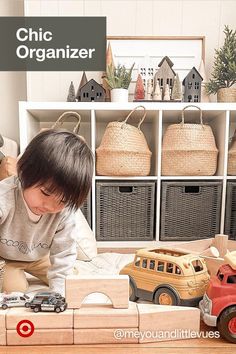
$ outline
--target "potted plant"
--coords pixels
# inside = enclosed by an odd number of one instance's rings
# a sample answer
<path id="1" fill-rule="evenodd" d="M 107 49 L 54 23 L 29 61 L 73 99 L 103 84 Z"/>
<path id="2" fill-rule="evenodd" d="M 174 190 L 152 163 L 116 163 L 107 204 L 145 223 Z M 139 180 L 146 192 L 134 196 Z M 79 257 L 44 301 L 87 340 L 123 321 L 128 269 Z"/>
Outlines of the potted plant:
<path id="1" fill-rule="evenodd" d="M 225 26 L 224 32 L 225 36 L 225 40 L 223 46 L 219 49 L 215 51 L 215 61 L 213 66 L 213 70 L 212 77 L 206 85 L 206 90 L 207 94 L 217 94 L 217 102 L 236 102 L 236 88 L 231 87 L 236 83 L 236 30 L 230 30 L 228 26 Z"/>
<path id="2" fill-rule="evenodd" d="M 130 84 L 131 80 L 132 72 L 134 65 L 135 64 L 132 65 L 130 69 L 125 69 L 127 68 L 123 65 L 118 64 L 117 68 L 112 65 L 108 65 L 107 70 L 107 78 L 105 79 L 111 89 L 111 101 L 114 102 L 128 102 L 128 88 Z"/>

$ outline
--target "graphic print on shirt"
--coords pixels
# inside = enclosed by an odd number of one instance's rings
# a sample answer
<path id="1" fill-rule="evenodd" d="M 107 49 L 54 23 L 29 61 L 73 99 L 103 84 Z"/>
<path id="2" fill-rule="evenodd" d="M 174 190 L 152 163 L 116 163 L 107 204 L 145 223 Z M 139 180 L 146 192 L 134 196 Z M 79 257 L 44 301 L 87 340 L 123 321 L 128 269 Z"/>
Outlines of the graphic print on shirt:
<path id="1" fill-rule="evenodd" d="M 18 248 L 19 251 L 24 254 L 28 254 L 32 252 L 33 252 L 33 250 L 39 247 L 45 249 L 49 249 L 49 245 L 46 243 L 42 243 L 40 242 L 37 244 L 34 243 L 30 248 L 25 241 L 15 241 L 10 239 L 2 238 L 0 236 L 0 243 L 10 247 L 14 247 Z"/>

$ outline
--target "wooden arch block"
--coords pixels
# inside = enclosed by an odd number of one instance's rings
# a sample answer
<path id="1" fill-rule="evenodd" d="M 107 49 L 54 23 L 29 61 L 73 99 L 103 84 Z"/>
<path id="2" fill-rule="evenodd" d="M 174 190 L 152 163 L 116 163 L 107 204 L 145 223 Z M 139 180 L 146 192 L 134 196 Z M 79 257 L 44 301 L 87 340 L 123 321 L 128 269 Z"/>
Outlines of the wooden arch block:
<path id="1" fill-rule="evenodd" d="M 71 275 L 66 278 L 66 300 L 68 304 L 68 308 L 72 309 L 76 309 L 81 307 L 83 301 L 86 296 L 92 293 L 102 293 L 107 296 L 108 296 L 112 303 L 114 308 L 129 308 L 129 279 L 127 275 L 122 275 L 112 276 L 108 275 L 102 276 L 94 276 L 90 275 L 82 276 Z"/>
<path id="2" fill-rule="evenodd" d="M 227 253 L 228 241 L 228 235 L 222 234 L 217 234 L 213 240 L 212 245 L 213 246 L 217 248 L 219 252 L 220 257 L 222 257 Z"/>

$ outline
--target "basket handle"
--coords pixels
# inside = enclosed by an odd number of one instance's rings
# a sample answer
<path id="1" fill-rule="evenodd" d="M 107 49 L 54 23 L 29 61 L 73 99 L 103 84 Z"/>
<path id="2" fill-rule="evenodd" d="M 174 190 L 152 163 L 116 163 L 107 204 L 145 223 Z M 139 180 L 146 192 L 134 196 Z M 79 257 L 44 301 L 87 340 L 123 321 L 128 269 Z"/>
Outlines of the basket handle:
<path id="1" fill-rule="evenodd" d="M 233 135 L 229 140 L 231 142 L 232 142 L 236 140 L 236 128 Z"/>
<path id="2" fill-rule="evenodd" d="M 190 108 L 188 107 L 193 107 L 198 109 L 200 112 L 200 122 L 203 128 L 204 128 L 203 124 L 202 111 L 200 107 L 193 105 L 188 105 L 182 109 L 182 120 L 181 125 L 183 126 L 185 124 L 184 113 L 185 109 Z"/>
<path id="3" fill-rule="evenodd" d="M 138 106 L 131 111 L 123 122 L 122 126 L 121 127 L 123 127 L 123 125 L 127 123 L 127 121 L 133 112 L 134 112 L 139 108 L 140 108 L 144 109 L 144 113 L 142 119 L 141 117 L 139 124 L 138 123 L 138 128 L 140 131 L 140 127 L 144 120 L 146 116 L 147 112 L 146 113 L 146 108 L 144 106 L 140 105 L 141 106 Z"/>
<path id="4" fill-rule="evenodd" d="M 65 112 L 61 115 L 60 116 L 54 124 L 53 123 L 52 129 L 58 128 L 62 126 L 63 122 L 64 122 L 66 117 L 74 116 L 77 120 L 76 126 L 74 127 L 73 132 L 76 134 L 78 134 L 80 126 L 81 120 L 81 116 L 77 112 L 71 111 L 67 111 L 69 112 Z"/>

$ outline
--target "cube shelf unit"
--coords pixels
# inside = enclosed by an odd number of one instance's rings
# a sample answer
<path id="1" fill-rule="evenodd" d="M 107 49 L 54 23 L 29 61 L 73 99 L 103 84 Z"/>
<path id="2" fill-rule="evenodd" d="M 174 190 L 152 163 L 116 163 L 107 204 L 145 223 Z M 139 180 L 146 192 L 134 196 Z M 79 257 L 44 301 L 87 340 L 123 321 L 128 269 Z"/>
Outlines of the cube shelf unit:
<path id="1" fill-rule="evenodd" d="M 189 103 L 160 103 L 144 102 L 143 104 L 147 111 L 147 116 L 141 127 L 145 135 L 152 153 L 151 164 L 151 171 L 149 176 L 141 177 L 118 177 L 98 176 L 94 174 L 91 193 L 92 223 L 92 228 L 96 234 L 96 182 L 101 181 L 154 181 L 156 186 L 155 213 L 155 233 L 153 241 L 98 241 L 97 246 L 101 249 L 130 249 L 146 247 L 152 247 L 157 245 L 156 241 L 160 242 L 161 206 L 161 181 L 222 181 L 221 208 L 219 226 L 220 224 L 220 232 L 224 233 L 225 221 L 226 197 L 227 181 L 236 180 L 236 176 L 227 176 L 228 142 L 233 133 L 236 128 L 236 103 L 195 103 L 203 110 L 203 122 L 211 126 L 215 136 L 217 146 L 219 150 L 218 167 L 215 176 L 161 176 L 161 158 L 162 138 L 166 129 L 169 124 L 177 123 L 181 121 L 181 111 Z M 117 103 L 104 102 L 100 103 L 93 102 L 89 103 L 65 102 L 19 102 L 20 149 L 22 153 L 30 140 L 43 128 L 50 127 L 61 114 L 66 111 L 76 111 L 82 116 L 80 135 L 84 136 L 94 153 L 96 149 L 100 144 L 106 126 L 109 122 L 124 119 L 132 109 L 139 105 L 139 102 Z M 185 114 L 185 122 L 198 122 L 199 113 L 197 109 L 189 108 Z M 131 117 L 129 123 L 137 125 L 143 111 L 138 110 L 134 117 Z M 66 127 L 71 128 L 73 124 L 72 120 Z"/>

